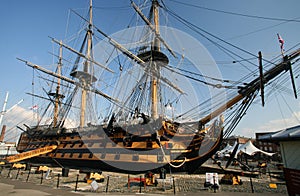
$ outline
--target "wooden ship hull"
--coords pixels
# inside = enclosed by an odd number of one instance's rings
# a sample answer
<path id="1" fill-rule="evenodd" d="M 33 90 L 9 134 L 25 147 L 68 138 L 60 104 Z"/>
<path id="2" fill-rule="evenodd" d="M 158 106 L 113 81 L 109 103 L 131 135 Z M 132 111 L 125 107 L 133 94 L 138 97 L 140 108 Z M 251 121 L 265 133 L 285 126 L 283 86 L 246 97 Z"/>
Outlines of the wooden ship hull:
<path id="1" fill-rule="evenodd" d="M 168 171 L 175 172 L 185 172 L 192 173 L 196 170 L 219 149 L 222 139 L 222 125 L 216 122 L 207 130 L 208 133 L 193 134 L 182 133 L 178 133 L 178 128 L 166 130 L 166 126 L 167 122 L 163 122 L 163 125 L 158 132 L 159 136 L 155 133 L 143 135 L 136 135 L 130 134 L 119 127 L 117 130 L 109 131 L 107 127 L 97 126 L 88 127 L 87 130 L 76 130 L 76 131 L 53 129 L 42 129 L 39 127 L 29 130 L 20 137 L 17 149 L 20 153 L 53 145 L 57 147 L 53 151 L 45 154 L 27 159 L 26 163 L 36 165 L 47 165 L 51 166 L 89 171 L 111 171 L 127 173 L 141 173 L 149 171 L 157 172 L 159 169 L 164 168 Z"/>

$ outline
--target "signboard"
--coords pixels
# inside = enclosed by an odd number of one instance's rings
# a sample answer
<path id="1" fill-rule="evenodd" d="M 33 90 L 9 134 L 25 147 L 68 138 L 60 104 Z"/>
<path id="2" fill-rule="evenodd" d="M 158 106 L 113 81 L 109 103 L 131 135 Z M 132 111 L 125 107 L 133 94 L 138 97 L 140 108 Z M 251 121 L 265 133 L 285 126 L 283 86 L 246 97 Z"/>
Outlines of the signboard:
<path id="1" fill-rule="evenodd" d="M 206 183 L 215 184 L 219 185 L 218 177 L 218 173 L 206 173 Z"/>
<path id="2" fill-rule="evenodd" d="M 45 179 L 48 179 L 46 180 L 51 179 L 50 173 L 51 175 L 52 170 L 48 169 L 45 175 Z"/>
<path id="3" fill-rule="evenodd" d="M 91 186 L 94 192 L 95 191 L 99 188 L 99 187 L 98 183 L 94 180 L 91 182 Z"/>

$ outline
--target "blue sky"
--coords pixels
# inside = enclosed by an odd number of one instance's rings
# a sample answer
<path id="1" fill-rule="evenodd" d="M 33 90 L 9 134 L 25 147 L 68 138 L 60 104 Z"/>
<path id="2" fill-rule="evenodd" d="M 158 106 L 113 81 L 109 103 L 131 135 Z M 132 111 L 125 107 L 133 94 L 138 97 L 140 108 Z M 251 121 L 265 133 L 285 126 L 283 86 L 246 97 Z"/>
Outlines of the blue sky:
<path id="1" fill-rule="evenodd" d="M 0 104 L 2 108 L 6 90 L 10 92 L 8 107 L 12 106 L 21 99 L 25 99 L 21 106 L 27 109 L 32 104 L 30 96 L 24 93 L 31 92 L 32 70 L 16 59 L 18 57 L 40 65 L 49 65 L 53 63 L 53 57 L 47 52 L 52 52 L 53 44 L 48 36 L 64 40 L 66 33 L 66 28 L 69 15 L 69 9 L 73 9 L 81 13 L 85 13 L 89 0 L 53 0 L 49 1 L 29 0 L 11 0 L 1 2 L 0 15 L 1 32 L 0 41 L 1 68 L 0 77 L 1 84 L 0 89 Z M 186 5 L 170 0 L 165 0 L 164 3 L 172 10 L 192 23 L 223 39 L 256 55 L 260 49 L 267 60 L 281 53 L 276 35 L 279 32 L 285 41 L 285 46 L 287 50 L 300 43 L 300 17 L 299 10 L 300 0 L 289 0 L 285 1 L 275 0 L 251 0 L 246 1 L 234 0 L 221 1 L 213 0 L 195 0 L 183 1 Z M 253 131 L 269 131 L 276 130 L 299 123 L 296 117 L 300 112 L 299 101 L 294 99 L 292 95 L 278 94 L 274 97 L 267 100 L 266 106 L 262 108 L 259 101 L 251 108 L 236 130 L 236 134 L 254 136 Z M 130 0 L 116 0 L 106 1 L 94 0 L 94 6 L 99 8 L 93 10 L 97 26 L 109 34 L 122 29 L 133 18 L 133 10 L 130 6 Z M 205 39 L 194 32 L 188 30 L 188 33 L 196 38 L 206 47 L 217 62 L 231 62 L 230 58 L 219 51 Z M 232 73 L 246 71 L 244 67 L 220 63 L 224 72 L 224 77 L 230 78 Z M 299 22 L 290 22 L 235 15 L 223 12 L 229 12 L 247 15 L 283 19 L 297 19 Z M 182 24 L 169 22 L 178 28 L 182 28 Z M 248 64 L 250 70 L 254 70 L 256 68 Z M 300 85 L 300 81 L 296 78 L 296 84 Z M 215 9 L 219 11 L 208 10 L 203 8 Z M 250 55 L 243 54 L 247 59 Z M 192 7 L 186 4 L 197 5 Z M 138 3 L 143 1 L 135 1 Z"/>

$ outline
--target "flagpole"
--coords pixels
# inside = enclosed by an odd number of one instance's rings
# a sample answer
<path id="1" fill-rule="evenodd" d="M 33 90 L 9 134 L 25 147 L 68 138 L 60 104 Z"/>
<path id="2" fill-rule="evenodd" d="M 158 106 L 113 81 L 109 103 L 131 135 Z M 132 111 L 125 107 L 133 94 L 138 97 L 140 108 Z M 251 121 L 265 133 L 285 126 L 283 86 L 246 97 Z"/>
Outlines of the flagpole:
<path id="1" fill-rule="evenodd" d="M 283 58 L 284 56 L 284 51 L 281 47 L 281 54 Z"/>

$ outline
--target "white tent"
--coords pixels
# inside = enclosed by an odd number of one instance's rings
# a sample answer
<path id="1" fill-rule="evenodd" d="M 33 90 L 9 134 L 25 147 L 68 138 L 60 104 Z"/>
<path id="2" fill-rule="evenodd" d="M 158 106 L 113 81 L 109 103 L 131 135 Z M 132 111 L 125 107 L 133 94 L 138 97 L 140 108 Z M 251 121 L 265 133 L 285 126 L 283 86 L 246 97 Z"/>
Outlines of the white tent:
<path id="1" fill-rule="evenodd" d="M 266 152 L 264 151 L 259 149 L 253 145 L 251 141 L 249 140 L 248 142 L 242 145 L 238 148 L 237 152 L 242 152 L 251 156 L 258 152 L 260 152 L 267 155 L 267 156 L 271 156 L 275 154 L 276 153 L 272 153 Z"/>
<path id="2" fill-rule="evenodd" d="M 271 156 L 275 154 L 276 153 L 272 153 L 266 152 L 255 147 L 251 141 L 250 139 L 247 143 L 243 144 L 239 144 L 239 146 L 235 155 L 235 158 L 237 158 L 237 155 L 241 152 L 247 154 L 251 156 L 255 155 L 254 154 L 259 152 L 264 154 L 268 156 Z M 233 153 L 234 148 L 238 145 L 236 141 L 232 146 L 228 144 L 227 145 L 227 146 L 220 151 L 217 152 L 217 153 L 220 158 L 225 157 L 229 157 L 231 153 Z"/>
<path id="3" fill-rule="evenodd" d="M 226 146 L 227 147 L 225 147 L 219 152 L 222 154 L 223 154 L 227 153 L 232 152 L 233 148 L 233 146 L 231 146 L 228 142 Z"/>
<path id="4" fill-rule="evenodd" d="M 225 147 L 220 151 L 217 152 L 217 153 L 221 158 L 225 156 L 225 157 L 229 157 L 231 153 L 232 153 L 234 149 L 237 144 L 237 143 L 236 141 L 233 145 L 232 147 L 228 142 L 226 146 L 227 147 Z"/>

